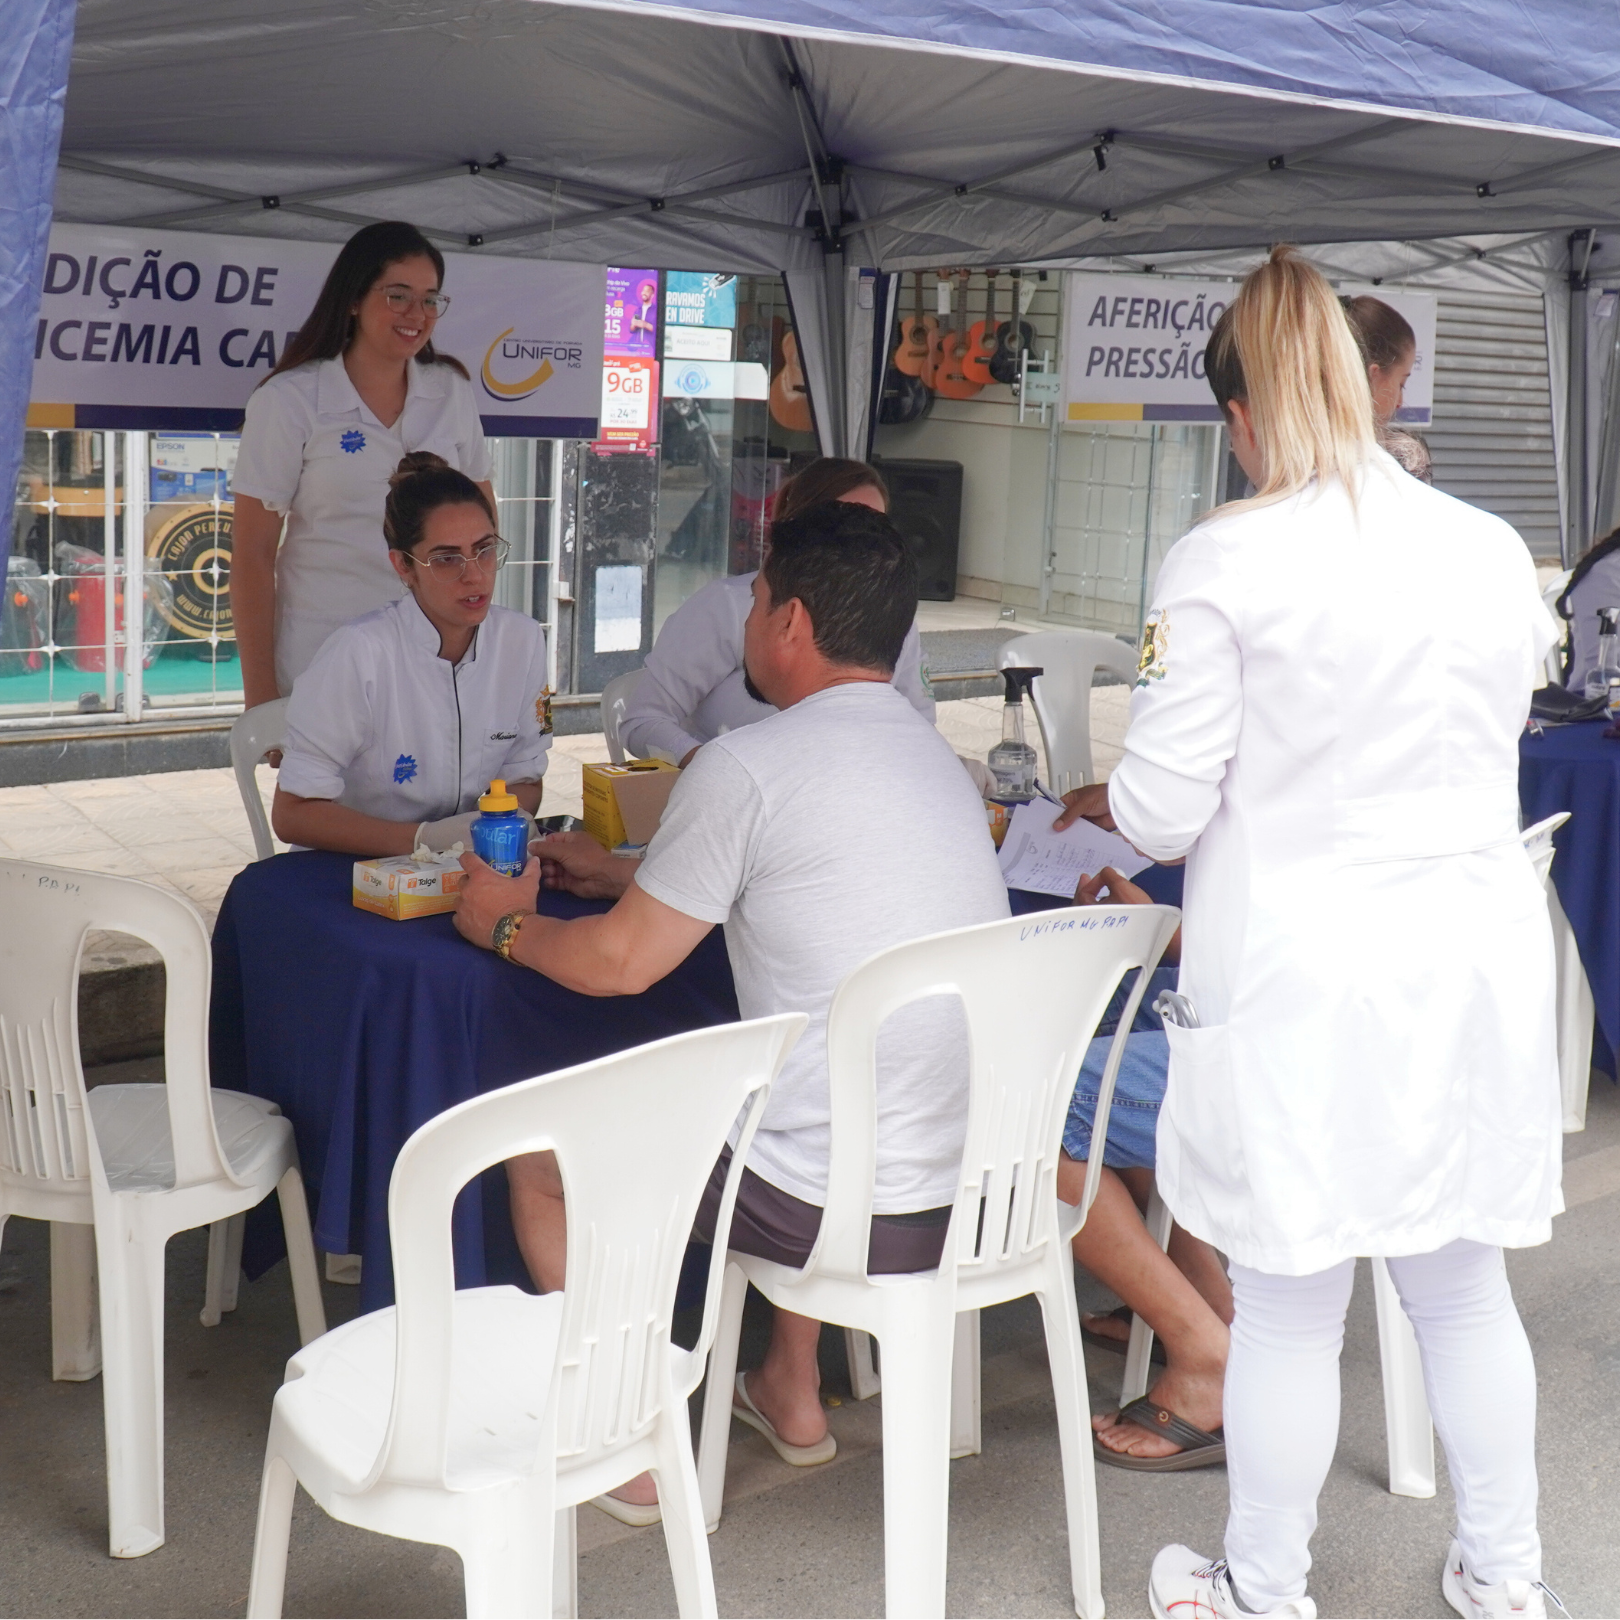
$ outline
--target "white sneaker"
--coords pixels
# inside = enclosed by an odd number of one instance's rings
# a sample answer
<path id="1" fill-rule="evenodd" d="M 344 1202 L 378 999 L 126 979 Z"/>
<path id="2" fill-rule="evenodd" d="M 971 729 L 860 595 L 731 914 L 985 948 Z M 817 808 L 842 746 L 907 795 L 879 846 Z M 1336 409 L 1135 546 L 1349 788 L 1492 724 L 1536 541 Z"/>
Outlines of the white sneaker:
<path id="1" fill-rule="evenodd" d="M 1457 1541 L 1452 1539 L 1442 1578 L 1443 1595 L 1459 1615 L 1467 1617 L 1524 1617 L 1528 1620 L 1541 1620 L 1551 1614 L 1567 1617 L 1568 1612 L 1559 1598 L 1544 1583 L 1516 1580 L 1487 1585 L 1477 1582 L 1467 1570 Z"/>
<path id="2" fill-rule="evenodd" d="M 1184 1545 L 1177 1544 L 1162 1548 L 1153 1561 L 1148 1595 L 1155 1620 L 1237 1620 L 1258 1613 L 1301 1620 L 1315 1620 L 1317 1606 L 1307 1596 L 1270 1611 L 1251 1611 L 1240 1605 L 1224 1558 L 1211 1562 Z"/>

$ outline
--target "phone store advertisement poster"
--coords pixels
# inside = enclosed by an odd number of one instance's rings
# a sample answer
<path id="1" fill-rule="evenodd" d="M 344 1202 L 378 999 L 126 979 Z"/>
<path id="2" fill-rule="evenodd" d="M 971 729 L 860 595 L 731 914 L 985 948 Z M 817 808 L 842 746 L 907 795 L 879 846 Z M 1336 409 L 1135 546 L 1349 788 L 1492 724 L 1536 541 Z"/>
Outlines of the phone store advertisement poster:
<path id="1" fill-rule="evenodd" d="M 313 307 L 338 245 L 96 225 L 58 224 L 52 228 L 36 331 L 29 425 L 41 428 L 237 432 L 251 391 L 268 376 Z M 448 256 L 444 288 L 452 303 L 433 334 L 436 347 L 467 366 L 486 434 L 594 438 L 600 406 L 604 269 L 593 265 L 455 254 Z"/>
<path id="2" fill-rule="evenodd" d="M 657 270 L 608 267 L 605 273 L 605 291 L 604 353 L 609 358 L 652 361 L 656 355 L 658 276 Z"/>
<path id="3" fill-rule="evenodd" d="M 1063 376 L 1067 421 L 1221 422 L 1221 417 L 1204 373 L 1204 351 L 1216 323 L 1238 291 L 1237 280 L 1184 280 L 1165 277 L 1072 273 L 1067 277 Z M 1348 282 L 1337 289 L 1344 298 L 1367 292 L 1386 301 L 1406 318 L 1416 333 L 1418 357 L 1396 421 L 1423 426 L 1431 421 L 1436 296 Z"/>
<path id="4" fill-rule="evenodd" d="M 666 274 L 664 304 L 666 326 L 685 326 L 732 329 L 736 326 L 737 298 L 736 277 L 732 274 L 670 271 Z"/>

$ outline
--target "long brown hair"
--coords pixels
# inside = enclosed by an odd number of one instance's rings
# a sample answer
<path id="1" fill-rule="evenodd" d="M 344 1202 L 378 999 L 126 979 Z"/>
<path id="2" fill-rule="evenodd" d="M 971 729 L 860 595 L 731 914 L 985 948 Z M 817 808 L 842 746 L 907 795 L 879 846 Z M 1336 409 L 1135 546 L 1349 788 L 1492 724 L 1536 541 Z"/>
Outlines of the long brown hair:
<path id="1" fill-rule="evenodd" d="M 352 340 L 356 323 L 353 307 L 375 286 L 388 266 L 412 257 L 427 257 L 433 265 L 441 288 L 446 265 L 441 251 L 415 226 L 403 221 L 383 221 L 362 228 L 346 242 L 332 266 L 310 314 L 288 344 L 269 377 L 313 361 L 334 358 L 344 353 Z M 445 364 L 465 378 L 469 375 L 464 365 L 453 357 L 436 352 L 430 340 L 415 356 L 423 364 Z"/>
<path id="2" fill-rule="evenodd" d="M 874 488 L 882 495 L 886 509 L 890 493 L 881 474 L 867 463 L 847 458 L 822 457 L 786 481 L 778 492 L 772 512 L 772 523 L 793 519 L 812 507 L 838 500 L 855 490 L 868 487 Z"/>
<path id="3" fill-rule="evenodd" d="M 408 452 L 390 477 L 383 522 L 384 535 L 390 549 L 409 554 L 421 539 L 427 517 L 438 508 L 449 505 L 473 504 L 483 509 L 494 527 L 497 519 L 483 490 L 465 474 L 430 451 Z"/>
<path id="4" fill-rule="evenodd" d="M 1245 279 L 1235 299 L 1219 319 L 1205 351 L 1206 376 L 1224 415 L 1233 400 L 1246 404 L 1264 465 L 1261 485 L 1250 501 L 1228 503 L 1222 513 L 1275 502 L 1302 490 L 1314 478 L 1339 478 L 1354 503 L 1360 472 L 1376 446 L 1371 393 L 1360 349 L 1339 301 L 1322 275 L 1291 246 L 1280 245 Z"/>
<path id="5" fill-rule="evenodd" d="M 1390 305 L 1369 294 L 1341 300 L 1348 319 L 1368 364 L 1389 371 L 1416 351 L 1416 334 L 1404 317 Z"/>

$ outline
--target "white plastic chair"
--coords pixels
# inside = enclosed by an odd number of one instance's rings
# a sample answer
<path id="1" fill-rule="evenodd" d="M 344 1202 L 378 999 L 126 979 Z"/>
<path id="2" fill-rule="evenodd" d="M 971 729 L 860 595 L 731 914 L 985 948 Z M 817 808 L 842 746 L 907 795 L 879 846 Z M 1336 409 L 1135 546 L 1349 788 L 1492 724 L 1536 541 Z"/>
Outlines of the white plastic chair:
<path id="1" fill-rule="evenodd" d="M 953 1385 L 977 1374 L 954 1357 L 962 1314 L 1034 1292 L 1042 1306 L 1061 1446 L 1074 1600 L 1080 1616 L 1103 1614 L 1089 1408 L 1069 1245 L 1095 1195 L 1103 1156 L 1096 1155 L 1078 1209 L 1059 1203 L 1055 1188 L 1063 1125 L 1086 1046 L 1124 972 L 1142 968 L 1119 1027 L 1128 1030 L 1146 980 L 1180 918 L 1172 907 L 1069 908 L 936 935 L 882 952 L 849 974 L 833 998 L 827 1032 L 831 1117 L 828 1191 L 817 1244 L 802 1271 L 733 1252 L 729 1260 L 702 1421 L 699 1467 L 706 1521 L 713 1530 L 721 1513 L 742 1303 L 750 1281 L 777 1307 L 872 1334 L 884 1358 L 883 1428 L 887 1613 L 944 1614 Z M 876 1159 L 875 1041 L 884 1018 L 920 997 L 959 995 L 969 1027 L 971 1079 L 962 1167 L 941 1264 L 929 1273 L 868 1278 L 866 1267 Z M 1096 1131 L 1103 1141 L 1124 1035 L 1114 1041 L 1100 1087 Z"/>
<path id="2" fill-rule="evenodd" d="M 257 860 L 269 859 L 276 853 L 272 833 L 255 778 L 255 768 L 270 752 L 284 748 L 287 734 L 287 699 L 277 699 L 245 711 L 233 724 L 230 731 L 230 752 L 232 765 L 254 840 Z"/>
<path id="3" fill-rule="evenodd" d="M 614 764 L 624 764 L 625 755 L 620 736 L 620 730 L 628 704 L 641 680 L 644 670 L 637 669 L 611 679 L 604 685 L 600 700 L 601 723 L 610 760 Z"/>
<path id="4" fill-rule="evenodd" d="M 1555 951 L 1556 973 L 1556 1028 L 1564 1133 L 1584 1131 L 1591 1072 L 1591 1052 L 1595 1008 L 1589 981 L 1580 959 L 1578 946 L 1550 875 L 1555 849 L 1552 836 L 1569 818 L 1569 812 L 1560 812 L 1525 830 L 1521 836 L 1547 894 Z"/>
<path id="5" fill-rule="evenodd" d="M 1383 1258 L 1372 1259 L 1385 1409 L 1390 1492 L 1410 1497 L 1429 1498 L 1436 1494 L 1433 1424 L 1427 1403 L 1418 1344 Z M 1523 831 L 1521 838 L 1548 895 L 1558 953 L 1558 1043 L 1565 1132 L 1584 1128 L 1593 1014 L 1591 992 L 1549 875 L 1555 850 L 1552 836 L 1570 816 L 1562 811 Z M 1133 1316 L 1121 1393 L 1121 1405 L 1147 1392 L 1154 1332 L 1142 1318 Z M 1173 1218 L 1154 1187 L 1145 1220 L 1160 1248 L 1168 1248 Z"/>
<path id="6" fill-rule="evenodd" d="M 350 1321 L 293 1358 L 275 1400 L 264 1470 L 247 1614 L 280 1615 L 295 1486 L 300 1483 L 331 1517 L 385 1534 L 452 1547 L 462 1558 L 469 1617 L 574 1614 L 574 1507 L 650 1468 L 657 1476 L 664 1529 L 680 1615 L 715 1615 L 716 1603 L 692 1456 L 687 1398 L 700 1380 L 717 1317 L 724 1243 L 747 1146 L 771 1083 L 807 1020 L 793 1013 L 686 1034 L 476 1097 L 428 1121 L 402 1148 L 390 1182 L 389 1211 L 397 1305 Z M 506 1286 L 455 1290 L 451 1241 L 451 1209 L 462 1186 L 493 1163 L 541 1148 L 557 1152 L 568 1213 L 567 1288 L 539 1297 Z M 682 1260 L 703 1192 L 731 1125 L 747 1110 L 721 1204 L 702 1330 L 691 1352 L 670 1343 L 670 1324 Z"/>
<path id="7" fill-rule="evenodd" d="M 1086 631 L 1040 631 L 1013 636 L 998 652 L 997 668 L 1040 667 L 1044 672 L 1031 683 L 1031 698 L 1041 733 L 1052 792 L 1061 793 L 1096 781 L 1091 748 L 1090 711 L 1093 676 L 1098 669 L 1108 670 L 1132 686 L 1137 677 L 1137 655 L 1131 647 L 1109 635 Z"/>
<path id="8" fill-rule="evenodd" d="M 1562 632 L 1559 640 L 1545 655 L 1544 666 L 1547 685 L 1559 686 L 1564 683 L 1562 659 L 1564 640 L 1568 633 L 1567 623 L 1558 612 L 1556 604 L 1559 597 L 1568 585 L 1572 574 L 1572 570 L 1564 570 L 1553 578 L 1543 590 L 1542 600 Z"/>
<path id="9" fill-rule="evenodd" d="M 163 1355 L 165 1244 L 178 1232 L 206 1225 L 221 1239 L 229 1219 L 279 1192 L 301 1342 L 313 1340 L 326 1328 L 292 1126 L 269 1101 L 209 1087 L 207 1047 L 211 959 L 207 926 L 188 900 L 131 879 L 8 860 L 0 861 L 0 1229 L 12 1214 L 51 1222 L 53 1378 L 76 1381 L 103 1375 L 111 1554 L 139 1557 L 163 1544 Z M 166 974 L 165 1049 L 167 1084 L 85 1086 L 78 1050 L 76 999 L 80 951 L 90 930 L 111 930 L 140 937 L 162 953 Z"/>

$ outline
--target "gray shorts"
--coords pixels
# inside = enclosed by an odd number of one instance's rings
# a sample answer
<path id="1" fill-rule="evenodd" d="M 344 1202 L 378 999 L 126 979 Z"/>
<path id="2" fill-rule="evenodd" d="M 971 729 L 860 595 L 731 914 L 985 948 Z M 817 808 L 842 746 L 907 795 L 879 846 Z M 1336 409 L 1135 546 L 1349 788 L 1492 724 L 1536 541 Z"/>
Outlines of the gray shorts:
<path id="1" fill-rule="evenodd" d="M 745 1167 L 740 1180 L 729 1239 L 729 1248 L 793 1268 L 802 1268 L 812 1251 L 820 1226 L 823 1209 L 779 1189 Z M 912 1273 L 934 1269 L 939 1263 L 952 1210 L 950 1206 L 899 1215 L 874 1215 L 870 1231 L 867 1272 L 872 1275 Z M 717 1163 L 701 1203 L 693 1231 L 699 1241 L 711 1243 L 731 1153 L 728 1147 Z"/>

